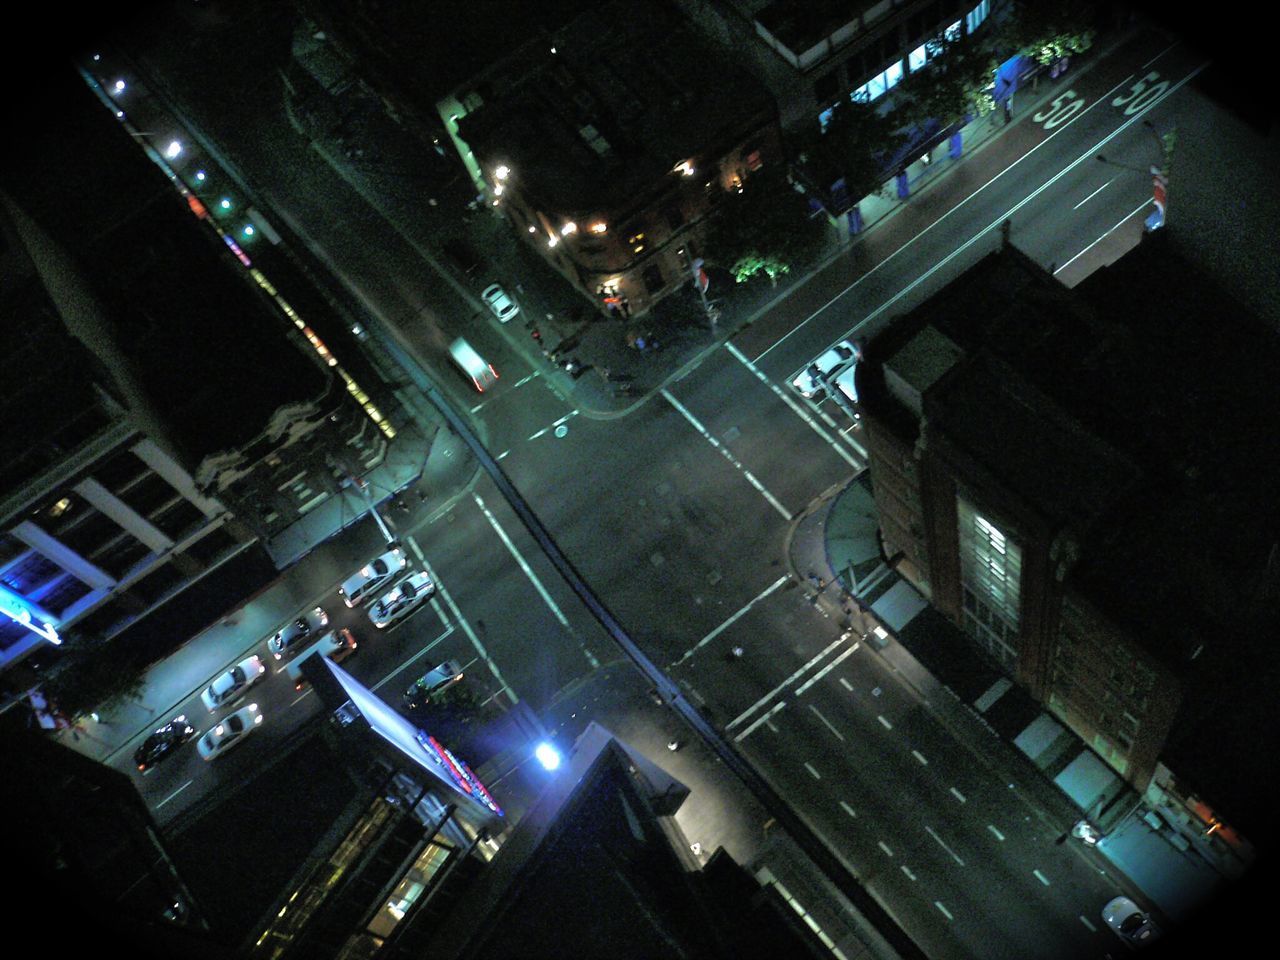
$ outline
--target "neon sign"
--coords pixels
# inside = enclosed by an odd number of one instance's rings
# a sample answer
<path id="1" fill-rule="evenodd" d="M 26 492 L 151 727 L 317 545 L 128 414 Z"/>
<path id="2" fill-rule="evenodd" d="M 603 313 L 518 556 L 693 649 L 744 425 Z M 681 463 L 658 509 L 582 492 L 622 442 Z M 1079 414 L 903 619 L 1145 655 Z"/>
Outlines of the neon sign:
<path id="1" fill-rule="evenodd" d="M 54 627 L 46 621 L 41 621 L 38 625 L 33 619 L 31 612 L 19 600 L 6 591 L 0 590 L 0 612 L 7 616 L 11 620 L 21 625 L 54 645 L 60 645 L 62 640 Z"/>

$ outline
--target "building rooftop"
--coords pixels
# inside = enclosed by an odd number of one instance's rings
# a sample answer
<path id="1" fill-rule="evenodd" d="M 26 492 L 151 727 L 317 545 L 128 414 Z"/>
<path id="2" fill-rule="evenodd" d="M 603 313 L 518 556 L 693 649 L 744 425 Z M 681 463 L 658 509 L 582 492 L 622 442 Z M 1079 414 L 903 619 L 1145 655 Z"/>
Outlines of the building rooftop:
<path id="1" fill-rule="evenodd" d="M 483 162 L 502 160 L 512 168 L 520 189 L 533 205 L 549 212 L 576 215 L 625 209 L 650 192 L 681 161 L 702 156 L 748 133 L 761 114 L 775 110 L 766 92 L 747 72 L 719 58 L 666 3 L 637 5 L 637 0 L 613 0 L 580 14 L 555 35 L 555 54 L 543 43 L 527 43 L 500 69 L 504 79 L 491 78 L 483 107 L 460 120 L 460 134 Z"/>
<path id="2" fill-rule="evenodd" d="M 18 207 L 52 238 L 87 275 L 144 392 L 165 415 L 192 465 L 208 454 L 252 440 L 280 404 L 313 399 L 325 391 L 328 375 L 290 340 L 286 321 L 247 283 L 242 270 L 214 235 L 197 221 L 167 179 L 70 69 L 48 76 L 41 114 L 25 124 L 23 149 L 6 155 L 0 180 Z M 56 274 L 45 277 L 46 285 L 64 282 Z"/>

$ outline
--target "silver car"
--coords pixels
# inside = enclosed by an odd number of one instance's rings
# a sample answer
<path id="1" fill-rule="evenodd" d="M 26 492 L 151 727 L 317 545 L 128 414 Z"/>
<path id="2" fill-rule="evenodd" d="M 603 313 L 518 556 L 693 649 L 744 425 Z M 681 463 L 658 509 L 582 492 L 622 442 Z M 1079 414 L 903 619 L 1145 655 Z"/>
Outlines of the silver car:
<path id="1" fill-rule="evenodd" d="M 1145 947 L 1159 938 L 1159 930 L 1131 899 L 1120 895 L 1108 902 L 1102 910 L 1102 916 L 1107 925 L 1131 948 Z"/>
<path id="2" fill-rule="evenodd" d="M 348 608 L 356 606 L 405 567 L 407 562 L 403 551 L 397 547 L 386 552 L 363 566 L 339 586 L 339 592 Z"/>
<path id="3" fill-rule="evenodd" d="M 301 649 L 305 642 L 317 634 L 329 621 L 328 614 L 319 606 L 285 626 L 267 641 L 267 647 L 275 659 L 280 660 L 288 653 Z"/>
<path id="4" fill-rule="evenodd" d="M 790 382 L 805 398 L 810 398 L 822 390 L 826 383 L 852 368 L 861 356 L 861 351 L 857 344 L 850 340 L 843 340 L 831 347 L 808 365 Z"/>
<path id="5" fill-rule="evenodd" d="M 487 287 L 482 293 L 482 298 L 492 313 L 503 323 L 507 322 L 519 313 L 519 308 L 501 286 L 495 283 Z"/>
<path id="6" fill-rule="evenodd" d="M 197 749 L 202 758 L 207 761 L 213 759 L 240 742 L 262 722 L 263 717 L 256 703 L 252 703 L 230 714 L 208 731 L 197 743 Z"/>
<path id="7" fill-rule="evenodd" d="M 254 655 L 243 660 L 216 678 L 201 694 L 201 699 L 209 711 L 213 711 L 237 699 L 265 674 L 266 669 L 259 656 Z"/>
<path id="8" fill-rule="evenodd" d="M 410 614 L 433 595 L 436 591 L 435 585 L 428 573 L 424 571 L 417 571 L 410 574 L 399 581 L 390 591 L 371 604 L 369 611 L 370 620 L 378 629 L 383 629 Z"/>

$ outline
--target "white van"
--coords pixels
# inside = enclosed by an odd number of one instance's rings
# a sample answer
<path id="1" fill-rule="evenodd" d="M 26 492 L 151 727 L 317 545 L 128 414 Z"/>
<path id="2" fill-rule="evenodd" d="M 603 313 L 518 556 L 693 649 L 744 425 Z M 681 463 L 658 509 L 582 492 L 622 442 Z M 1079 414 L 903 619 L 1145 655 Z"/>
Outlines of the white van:
<path id="1" fill-rule="evenodd" d="M 342 628 L 327 633 L 313 644 L 302 651 L 286 666 L 285 671 L 297 690 L 302 691 L 309 685 L 301 670 L 301 664 L 308 658 L 316 654 L 328 657 L 335 662 L 340 662 L 356 651 L 357 642 L 349 629 Z"/>
<path id="2" fill-rule="evenodd" d="M 495 368 L 484 360 L 476 350 L 463 338 L 457 338 L 451 344 L 450 353 L 454 362 L 473 383 L 477 390 L 482 393 L 498 379 L 498 374 Z"/>

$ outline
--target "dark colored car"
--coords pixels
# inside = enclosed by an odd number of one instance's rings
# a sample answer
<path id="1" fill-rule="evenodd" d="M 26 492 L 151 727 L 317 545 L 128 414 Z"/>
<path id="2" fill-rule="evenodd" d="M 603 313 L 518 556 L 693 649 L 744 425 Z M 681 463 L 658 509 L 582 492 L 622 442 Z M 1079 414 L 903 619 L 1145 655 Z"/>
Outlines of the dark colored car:
<path id="1" fill-rule="evenodd" d="M 195 728 L 188 723 L 184 715 L 180 715 L 155 731 L 138 748 L 134 754 L 134 761 L 139 771 L 146 772 L 152 768 L 171 753 L 194 737 L 196 733 Z"/>

